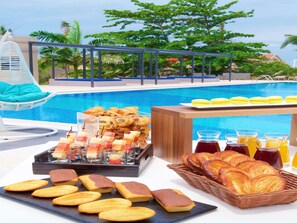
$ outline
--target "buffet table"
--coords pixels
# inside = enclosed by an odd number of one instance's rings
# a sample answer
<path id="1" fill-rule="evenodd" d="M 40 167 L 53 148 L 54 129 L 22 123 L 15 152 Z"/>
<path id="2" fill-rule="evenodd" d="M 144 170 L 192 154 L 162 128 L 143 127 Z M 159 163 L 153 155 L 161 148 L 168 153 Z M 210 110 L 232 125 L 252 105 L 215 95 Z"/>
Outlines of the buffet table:
<path id="1" fill-rule="evenodd" d="M 196 201 L 216 206 L 218 207 L 216 210 L 200 215 L 188 219 L 183 222 L 235 222 L 247 223 L 254 222 L 265 222 L 269 221 L 269 223 L 290 221 L 297 218 L 297 202 L 291 204 L 262 207 L 243 210 L 236 207 L 231 206 L 213 196 L 196 189 L 187 184 L 186 182 L 173 171 L 168 168 L 167 167 L 168 162 L 155 157 L 149 165 L 139 177 L 109 177 L 114 181 L 136 181 L 144 183 L 152 190 L 164 188 L 175 188 L 181 190 L 192 199 Z M 41 222 L 45 223 L 50 222 L 74 222 L 70 219 L 67 219 L 30 206 L 0 197 L 1 217 L 1 222 Z M 19 163 L 16 167 L 9 172 L 4 177 L 0 179 L 0 187 L 14 182 L 36 178 L 48 178 L 48 175 L 34 175 L 32 172 L 32 163 L 35 155 L 57 144 L 57 141 L 51 141 L 45 144 L 33 146 L 30 149 L 31 152 L 27 154 L 27 158 Z M 15 153 L 14 149 L 7 151 L 5 151 L 6 155 Z M 291 147 L 292 153 L 296 151 L 297 147 Z M 0 152 L 0 156 L 2 156 L 4 152 Z M 32 148 L 34 151 L 32 154 Z"/>
<path id="2" fill-rule="evenodd" d="M 170 162 L 178 162 L 181 156 L 186 152 L 192 152 L 192 143 L 193 119 L 196 118 L 219 117 L 232 116 L 251 116 L 262 115 L 285 114 L 292 114 L 290 134 L 290 145 L 297 146 L 297 107 L 296 103 L 291 105 L 256 106 L 250 107 L 228 107 L 217 109 L 209 108 L 211 109 L 205 108 L 195 109 L 184 106 L 166 106 L 152 107 L 152 144 L 154 145 L 155 155 Z"/>

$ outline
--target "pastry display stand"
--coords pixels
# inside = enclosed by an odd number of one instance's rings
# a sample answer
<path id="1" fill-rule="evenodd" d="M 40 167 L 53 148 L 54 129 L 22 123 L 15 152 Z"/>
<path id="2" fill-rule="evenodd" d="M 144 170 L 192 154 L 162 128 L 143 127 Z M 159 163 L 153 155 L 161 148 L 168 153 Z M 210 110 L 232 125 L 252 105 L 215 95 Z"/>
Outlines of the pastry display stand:
<path id="1" fill-rule="evenodd" d="M 236 108 L 206 109 L 195 109 L 183 106 L 166 106 L 152 107 L 152 111 L 151 115 L 152 121 L 152 143 L 154 147 L 154 153 L 156 156 L 169 162 L 176 163 L 180 162 L 180 157 L 186 152 L 192 152 L 192 144 L 193 118 L 223 117 L 228 116 L 249 116 L 266 115 L 287 114 L 291 114 L 290 145 L 297 146 L 297 105 L 264 106 L 243 108 Z"/>

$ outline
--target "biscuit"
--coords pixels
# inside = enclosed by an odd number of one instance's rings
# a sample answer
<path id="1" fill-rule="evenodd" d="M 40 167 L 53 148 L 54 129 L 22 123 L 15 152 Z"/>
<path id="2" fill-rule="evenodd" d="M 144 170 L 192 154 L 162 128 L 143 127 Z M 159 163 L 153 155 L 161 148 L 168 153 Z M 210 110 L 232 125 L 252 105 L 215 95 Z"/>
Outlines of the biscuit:
<path id="1" fill-rule="evenodd" d="M 99 116 L 103 114 L 104 112 L 104 108 L 100 106 L 96 106 L 91 108 L 90 108 L 84 111 L 83 113 L 89 115 L 95 116 Z"/>
<path id="2" fill-rule="evenodd" d="M 79 177 L 79 178 L 82 183 L 87 189 L 87 190 L 92 191 L 103 193 L 109 193 L 113 191 L 115 187 L 115 185 L 113 181 L 102 175 L 96 174 L 91 174 L 87 175 L 83 175 Z"/>
<path id="3" fill-rule="evenodd" d="M 26 180 L 28 181 L 24 181 L 11 184 L 4 187 L 3 186 L 3 190 L 7 191 L 16 192 L 20 192 L 33 191 L 47 185 L 48 183 L 48 181 L 44 180 Z"/>
<path id="4" fill-rule="evenodd" d="M 120 117 L 115 117 L 115 121 L 119 127 L 127 127 L 131 125 L 134 121 L 134 119 L 132 117 L 128 116 L 124 116 Z"/>
<path id="5" fill-rule="evenodd" d="M 97 192 L 85 191 L 81 191 L 83 192 L 78 192 L 58 197 L 52 200 L 52 203 L 56 205 L 69 206 L 75 206 L 86 203 L 94 201 L 100 198 L 101 197 L 101 193 Z"/>
<path id="6" fill-rule="evenodd" d="M 70 185 L 58 185 L 60 186 L 55 186 L 39 189 L 35 190 L 31 195 L 35 197 L 48 198 L 58 197 L 61 196 L 70 194 L 75 192 L 78 191 L 78 187 Z"/>
<path id="7" fill-rule="evenodd" d="M 49 173 L 51 181 L 54 185 L 75 185 L 78 181 L 78 177 L 76 171 L 72 169 L 58 169 L 54 170 L 51 170 Z"/>
<path id="8" fill-rule="evenodd" d="M 159 204 L 168 212 L 177 212 L 190 211 L 195 205 L 195 203 L 189 198 L 184 194 L 181 191 L 173 189 L 162 189 L 158 190 L 152 191 L 154 197 Z"/>
<path id="9" fill-rule="evenodd" d="M 124 198 L 129 200 L 132 202 L 139 202 L 148 201 L 153 198 L 153 196 L 151 192 L 147 186 L 141 183 L 133 181 L 129 182 L 114 183 L 118 191 Z"/>
<path id="10" fill-rule="evenodd" d="M 107 199 L 95 201 L 79 205 L 78 207 L 78 211 L 82 213 L 95 214 L 97 214 L 104 211 L 111 210 L 118 208 L 130 207 L 132 206 L 132 202 L 126 199 L 120 198 L 109 198 L 111 199 Z"/>
<path id="11" fill-rule="evenodd" d="M 126 208 L 120 208 L 107 211 L 104 211 L 99 214 L 99 219 L 108 220 L 108 221 L 125 222 L 139 221 L 147 219 L 152 217 L 157 213 L 153 210 L 145 207 L 128 207 Z"/>

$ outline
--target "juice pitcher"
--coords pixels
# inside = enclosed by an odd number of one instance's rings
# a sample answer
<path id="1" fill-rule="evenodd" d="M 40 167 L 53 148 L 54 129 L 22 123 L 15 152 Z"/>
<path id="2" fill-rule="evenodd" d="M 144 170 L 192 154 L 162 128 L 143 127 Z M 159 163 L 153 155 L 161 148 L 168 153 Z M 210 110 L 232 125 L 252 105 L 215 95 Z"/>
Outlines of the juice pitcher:
<path id="1" fill-rule="evenodd" d="M 287 140 L 288 136 L 287 134 L 279 133 L 267 133 L 269 134 L 265 134 L 266 142 L 265 148 L 271 148 L 278 149 L 280 153 L 283 164 L 284 167 L 288 167 L 290 164 L 290 154 Z"/>
<path id="2" fill-rule="evenodd" d="M 226 145 L 225 150 L 232 150 L 245 155 L 250 156 L 248 148 L 246 144 L 242 143 L 238 143 L 238 139 L 237 135 L 231 135 L 227 134 L 229 135 L 225 135 L 226 141 Z"/>
<path id="3" fill-rule="evenodd" d="M 255 130 L 236 130 L 236 131 L 238 138 L 238 143 L 240 144 L 244 144 L 248 147 L 249 153 L 251 158 L 253 158 L 257 150 L 257 147 L 261 147 L 261 144 L 258 138 L 258 134 L 259 132 Z"/>
<path id="4" fill-rule="evenodd" d="M 220 151 L 219 141 L 219 137 L 221 133 L 218 131 L 207 130 L 197 131 L 198 137 L 198 142 L 195 151 L 195 153 L 205 152 L 214 153 Z"/>

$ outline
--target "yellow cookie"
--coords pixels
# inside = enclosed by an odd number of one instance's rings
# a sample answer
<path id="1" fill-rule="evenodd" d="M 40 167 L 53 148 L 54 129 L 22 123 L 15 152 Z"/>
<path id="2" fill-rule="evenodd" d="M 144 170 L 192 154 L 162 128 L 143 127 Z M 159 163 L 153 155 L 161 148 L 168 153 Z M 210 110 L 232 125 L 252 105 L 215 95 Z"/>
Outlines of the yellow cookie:
<path id="1" fill-rule="evenodd" d="M 283 98 L 280 96 L 271 96 L 267 97 L 267 100 L 269 104 L 278 104 L 283 102 Z"/>
<path id="2" fill-rule="evenodd" d="M 231 101 L 229 99 L 225 98 L 213 98 L 215 99 L 211 99 L 210 101 L 212 105 L 216 105 L 220 106 L 223 105 L 227 105 L 231 104 Z"/>
<path id="3" fill-rule="evenodd" d="M 76 192 L 78 189 L 78 187 L 70 185 L 61 185 L 57 186 L 54 186 L 41 189 L 35 190 L 31 195 L 36 197 L 49 198 L 57 197 Z"/>
<path id="4" fill-rule="evenodd" d="M 101 197 L 101 193 L 97 192 L 85 191 L 81 191 L 83 192 L 79 192 L 66 195 L 56 198 L 52 200 L 52 203 L 56 205 L 70 206 L 74 206 L 78 205 L 83 204 L 94 201 L 100 198 Z"/>
<path id="5" fill-rule="evenodd" d="M 249 99 L 250 103 L 253 104 L 267 104 L 268 103 L 267 98 L 261 97 L 253 97 Z"/>
<path id="6" fill-rule="evenodd" d="M 193 99 L 191 102 L 193 106 L 207 106 L 211 105 L 211 102 L 209 100 L 203 99 Z"/>
<path id="7" fill-rule="evenodd" d="M 240 105 L 247 104 L 249 103 L 249 99 L 245 97 L 239 96 L 235 97 L 230 98 L 231 103 L 236 105 Z"/>
<path id="8" fill-rule="evenodd" d="M 40 188 L 47 185 L 48 183 L 48 181 L 44 180 L 26 180 L 28 181 L 24 181 L 8 185 L 3 188 L 4 190 L 8 191 L 19 192 L 32 191 Z"/>
<path id="9" fill-rule="evenodd" d="M 95 214 L 97 214 L 104 211 L 111 210 L 118 208 L 130 207 L 132 206 L 132 202 L 126 199 L 120 198 L 110 198 L 112 199 L 107 199 L 95 201 L 84 204 L 79 205 L 78 207 L 78 211 L 82 213 Z"/>
<path id="10" fill-rule="evenodd" d="M 126 207 L 128 208 L 123 208 L 115 209 L 107 211 L 104 211 L 99 214 L 99 219 L 100 219 L 111 221 L 124 222 L 137 221 L 144 220 L 154 216 L 157 213 L 153 210 L 145 207 Z"/>
<path id="11" fill-rule="evenodd" d="M 288 103 L 297 103 L 297 95 L 294 95 L 290 96 L 286 96 L 285 101 Z"/>

